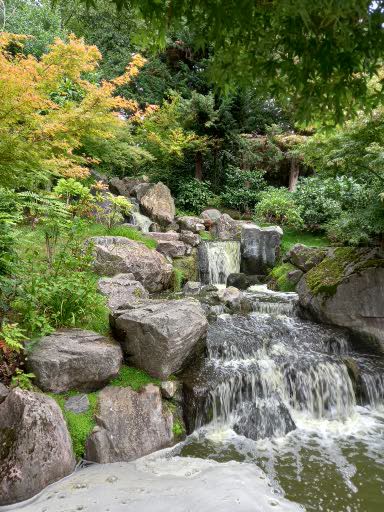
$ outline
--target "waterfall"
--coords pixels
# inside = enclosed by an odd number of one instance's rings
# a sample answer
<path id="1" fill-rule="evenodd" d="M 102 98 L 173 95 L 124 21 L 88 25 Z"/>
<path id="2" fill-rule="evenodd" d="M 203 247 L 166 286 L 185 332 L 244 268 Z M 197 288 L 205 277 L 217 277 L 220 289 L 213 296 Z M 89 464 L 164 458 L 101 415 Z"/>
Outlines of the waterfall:
<path id="1" fill-rule="evenodd" d="M 212 376 L 212 383 L 196 414 L 196 429 L 207 423 L 232 427 L 249 414 L 251 405 L 254 409 L 252 415 L 257 419 L 259 431 L 268 432 L 271 437 L 281 433 L 281 423 L 277 410 L 284 411 L 283 418 L 291 418 L 292 424 L 298 414 L 317 420 L 344 421 L 354 414 L 357 403 L 363 403 L 373 406 L 384 401 L 384 370 L 366 356 L 354 355 L 347 334 L 342 330 L 302 320 L 296 316 L 297 294 L 272 292 L 261 286 L 246 295 L 252 300 L 254 312 L 247 316 L 233 315 L 221 315 L 210 327 L 207 340 L 207 357 L 205 370 Z M 358 376 L 352 377 L 344 358 L 348 355 L 354 362 Z M 270 413 L 266 414 L 267 404 L 272 404 Z"/>
<path id="2" fill-rule="evenodd" d="M 132 203 L 132 210 L 130 214 L 130 222 L 134 225 L 140 227 L 143 233 L 148 233 L 150 227 L 153 222 L 150 218 L 140 213 L 140 207 L 138 201 L 134 198 L 130 198 L 130 202 Z"/>
<path id="3" fill-rule="evenodd" d="M 220 314 L 209 326 L 205 357 L 185 381 L 186 416 L 190 430 L 194 431 L 178 452 L 183 456 L 197 456 L 219 461 L 239 460 L 258 465 L 265 471 L 276 492 L 280 490 L 303 505 L 305 510 L 329 512 L 364 511 L 381 512 L 384 476 L 384 362 L 381 356 L 357 352 L 345 330 L 300 319 L 296 294 L 274 292 L 261 285 L 244 291 L 254 311 L 247 315 Z"/>
<path id="4" fill-rule="evenodd" d="M 204 241 L 199 246 L 199 259 L 200 281 L 206 284 L 226 284 L 228 276 L 232 273 L 236 273 L 240 272 L 240 242 L 232 241 Z"/>

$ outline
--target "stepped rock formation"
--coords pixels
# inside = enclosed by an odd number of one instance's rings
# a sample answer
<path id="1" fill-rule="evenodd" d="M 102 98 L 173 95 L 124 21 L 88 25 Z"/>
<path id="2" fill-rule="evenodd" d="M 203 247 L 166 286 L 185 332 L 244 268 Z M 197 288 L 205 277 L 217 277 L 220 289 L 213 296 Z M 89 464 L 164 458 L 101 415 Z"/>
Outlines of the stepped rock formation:
<path id="1" fill-rule="evenodd" d="M 154 377 L 165 380 L 172 374 L 180 370 L 185 365 L 187 360 L 199 347 L 199 343 L 206 335 L 208 323 L 200 303 L 192 299 L 177 300 L 145 301 L 137 304 L 130 310 L 116 312 L 113 322 L 113 327 L 116 337 L 120 342 L 130 364 L 145 371 Z"/>
<path id="2" fill-rule="evenodd" d="M 150 249 L 143 244 L 123 237 L 105 236 L 107 237 L 96 237 L 89 239 L 94 245 L 95 258 L 94 263 L 95 271 L 104 276 L 112 276 L 123 273 L 132 273 L 137 281 L 141 282 L 146 289 L 150 292 L 156 292 L 168 288 L 172 272 L 172 267 L 163 255 L 156 251 Z"/>
<path id="3" fill-rule="evenodd" d="M 75 460 L 72 448 L 72 444 L 60 408 L 53 399 L 43 394 L 23 390 L 16 388 L 11 391 L 6 399 L 0 406 L 0 505 L 6 505 L 28 499 L 38 493 L 48 485 L 70 474 L 75 469 Z"/>
<path id="4" fill-rule="evenodd" d="M 100 463 L 107 463 L 133 460 L 165 447 L 170 446 L 173 440 L 172 425 L 173 427 L 172 413 L 163 407 L 160 389 L 156 386 L 150 384 L 138 393 L 129 388 L 108 387 L 99 392 L 98 409 L 96 420 L 97 425 L 87 441 L 86 452 L 86 459 Z"/>
<path id="5" fill-rule="evenodd" d="M 122 361 L 121 346 L 109 339 L 94 332 L 77 329 L 65 329 L 54 333 L 41 339 L 28 356 L 28 366 L 36 377 L 36 383 L 42 390 L 56 393 L 60 393 L 74 389 L 85 391 L 92 391 L 101 388 L 107 384 L 109 380 L 117 375 L 120 369 Z"/>

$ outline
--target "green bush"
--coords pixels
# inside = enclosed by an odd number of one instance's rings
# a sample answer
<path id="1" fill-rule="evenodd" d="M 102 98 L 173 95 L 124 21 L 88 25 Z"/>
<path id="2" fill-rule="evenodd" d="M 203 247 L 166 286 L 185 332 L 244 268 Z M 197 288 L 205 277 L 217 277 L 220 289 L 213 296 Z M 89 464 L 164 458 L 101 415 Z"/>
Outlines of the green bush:
<path id="1" fill-rule="evenodd" d="M 209 182 L 205 182 L 194 179 L 193 180 L 185 181 L 179 187 L 177 195 L 177 206 L 183 210 L 192 212 L 190 213 L 200 214 L 202 210 L 214 201 L 214 197 L 211 191 Z"/>
<path id="2" fill-rule="evenodd" d="M 236 209 L 242 212 L 247 212 L 253 209 L 258 200 L 259 192 L 264 189 L 266 185 L 264 178 L 264 172 L 259 170 L 244 170 L 231 166 L 230 166 L 226 175 L 226 184 L 223 192 L 220 197 L 223 205 Z"/>
<path id="3" fill-rule="evenodd" d="M 339 217 L 343 211 L 353 209 L 357 203 L 366 197 L 366 191 L 364 186 L 358 183 L 352 178 L 344 176 L 324 178 L 318 176 L 301 179 L 294 195 L 296 203 L 301 206 L 301 215 L 305 224 L 307 229 L 314 231 L 324 229 L 325 224 Z"/>
<path id="4" fill-rule="evenodd" d="M 294 197 L 286 188 L 278 188 L 270 187 L 259 194 L 259 201 L 255 208 L 256 221 L 261 221 L 283 225 L 294 228 L 303 228 L 303 221 L 301 215 L 301 210 L 295 202 Z"/>

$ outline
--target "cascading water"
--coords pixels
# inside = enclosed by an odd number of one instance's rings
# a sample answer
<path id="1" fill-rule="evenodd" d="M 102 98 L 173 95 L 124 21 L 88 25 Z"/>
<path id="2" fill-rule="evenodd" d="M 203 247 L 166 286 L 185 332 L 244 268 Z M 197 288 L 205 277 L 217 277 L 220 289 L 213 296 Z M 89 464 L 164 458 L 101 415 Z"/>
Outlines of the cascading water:
<path id="1" fill-rule="evenodd" d="M 144 215 L 140 211 L 140 207 L 138 201 L 131 197 L 130 201 L 132 204 L 132 210 L 130 214 L 130 222 L 134 225 L 140 227 L 143 233 L 148 233 L 150 227 L 153 222 L 150 218 Z"/>
<path id="2" fill-rule="evenodd" d="M 238 273 L 240 270 L 240 242 L 232 241 L 209 241 L 207 242 L 202 242 L 199 247 L 199 259 L 200 281 L 206 284 L 226 284 L 228 276 L 232 273 Z"/>
<path id="3" fill-rule="evenodd" d="M 341 511 L 377 512 L 382 510 L 384 487 L 384 367 L 381 358 L 355 352 L 346 333 L 342 330 L 302 320 L 297 315 L 297 294 L 276 293 L 259 286 L 246 293 L 254 311 L 248 315 L 222 315 L 210 326 L 207 342 L 207 358 L 187 386 L 192 389 L 193 407 L 191 430 L 196 429 L 182 449 L 181 455 L 204 456 L 218 460 L 243 460 L 256 463 L 264 469 L 278 490 L 283 490 L 288 498 L 302 503 L 307 510 L 336 512 Z"/>

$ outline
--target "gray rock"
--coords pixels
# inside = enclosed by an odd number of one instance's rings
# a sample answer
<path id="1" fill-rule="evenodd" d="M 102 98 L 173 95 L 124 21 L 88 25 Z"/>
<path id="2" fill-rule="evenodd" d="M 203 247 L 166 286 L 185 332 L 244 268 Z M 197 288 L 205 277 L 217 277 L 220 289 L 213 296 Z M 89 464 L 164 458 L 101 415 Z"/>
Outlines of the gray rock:
<path id="1" fill-rule="evenodd" d="M 77 329 L 64 329 L 42 338 L 33 349 L 28 358 L 28 367 L 36 376 L 36 384 L 44 391 L 60 393 L 74 389 L 85 391 L 90 391 L 98 389 L 106 385 L 110 379 L 116 376 L 120 369 L 122 361 L 121 347 L 109 339 L 94 332 Z"/>
<path id="2" fill-rule="evenodd" d="M 109 187 L 111 192 L 117 195 L 121 195 L 127 197 L 131 196 L 134 189 L 139 185 L 144 185 L 148 186 L 149 185 L 142 177 L 136 178 L 125 177 L 121 179 L 114 177 L 109 182 Z"/>
<path id="3" fill-rule="evenodd" d="M 260 278 L 256 275 L 247 275 L 243 273 L 233 273 L 228 276 L 227 281 L 227 287 L 232 286 L 237 288 L 241 290 L 245 290 L 251 286 L 255 285 L 260 284 Z"/>
<path id="4" fill-rule="evenodd" d="M 140 202 L 142 198 L 154 185 L 153 183 L 137 183 L 131 190 L 131 195 L 135 196 L 139 202 Z"/>
<path id="5" fill-rule="evenodd" d="M 139 197 L 140 205 L 146 215 L 147 215 L 154 221 L 161 225 L 171 224 L 174 220 L 175 214 L 175 206 L 173 198 L 168 187 L 160 182 L 155 185 L 151 186 L 145 193 Z"/>
<path id="6" fill-rule="evenodd" d="M 172 374 L 180 370 L 186 363 L 188 359 L 200 346 L 200 342 L 206 335 L 208 324 L 206 318 L 199 302 L 193 299 L 149 301 L 137 305 L 134 309 L 117 313 L 114 320 L 114 326 L 115 334 L 131 364 L 145 371 L 154 377 L 165 380 Z"/>
<path id="7" fill-rule="evenodd" d="M 70 477 L 56 483 L 31 502 L 23 505 L 22 512 L 65 512 L 82 510 L 92 512 L 121 512 L 125 510 L 129 512 L 211 512 L 216 510 L 220 512 L 303 512 L 303 508 L 275 493 L 268 478 L 256 464 L 234 462 L 219 462 L 193 457 L 172 457 L 169 453 L 159 452 L 129 463 L 94 464 L 73 473 Z"/>
<path id="8" fill-rule="evenodd" d="M 284 258 L 286 261 L 290 261 L 293 265 L 297 267 L 304 272 L 308 272 L 312 268 L 318 265 L 325 257 L 328 251 L 328 248 L 308 247 L 302 244 L 295 244 L 287 253 Z"/>
<path id="9" fill-rule="evenodd" d="M 176 395 L 179 386 L 177 381 L 171 380 L 167 381 L 164 381 L 160 383 L 160 387 L 161 393 L 163 398 L 167 399 L 171 399 Z"/>
<path id="10" fill-rule="evenodd" d="M 245 403 L 239 413 L 240 418 L 237 422 L 234 427 L 235 432 L 248 438 L 255 440 L 274 437 L 280 437 L 297 428 L 287 408 L 280 399 L 272 397 L 268 399 L 260 399 L 255 403 Z"/>
<path id="11" fill-rule="evenodd" d="M 173 424 L 171 412 L 163 408 L 160 390 L 157 386 L 150 384 L 138 393 L 129 388 L 108 387 L 99 392 L 98 413 L 96 417 L 96 427 L 86 442 L 86 459 L 94 462 L 103 463 L 130 461 L 151 453 L 172 444 L 173 438 L 172 428 Z"/>
<path id="12" fill-rule="evenodd" d="M 288 271 L 287 277 L 288 281 L 293 285 L 296 285 L 300 280 L 303 275 L 303 271 L 299 269 L 296 269 L 289 272 Z"/>
<path id="13" fill-rule="evenodd" d="M 94 245 L 94 255 L 95 253 L 94 267 L 96 272 L 104 276 L 112 276 L 123 273 L 132 273 L 137 281 L 141 282 L 146 289 L 150 292 L 156 292 L 168 288 L 172 272 L 172 267 L 161 253 L 150 249 L 143 244 L 123 237 L 97 237 L 89 239 Z"/>
<path id="14" fill-rule="evenodd" d="M 279 254 L 281 238 L 283 233 L 280 227 L 270 227 L 262 228 L 254 224 L 243 224 L 241 231 L 242 268 L 242 271 L 248 274 L 260 274 L 273 267 Z"/>
<path id="15" fill-rule="evenodd" d="M 85 412 L 89 409 L 90 405 L 90 403 L 87 395 L 86 394 L 82 394 L 80 395 L 72 396 L 67 399 L 64 405 L 65 410 L 70 411 L 76 414 L 80 414 Z"/>
<path id="16" fill-rule="evenodd" d="M 9 393 L 9 390 L 4 384 L 0 383 L 0 403 L 1 403 L 5 400 Z"/>
<path id="17" fill-rule="evenodd" d="M 349 328 L 357 337 L 356 341 L 373 350 L 384 353 L 384 267 L 361 268 L 357 266 L 356 271 L 346 275 L 335 285 L 332 293 L 313 292 L 307 284 L 318 267 L 315 267 L 302 277 L 296 289 L 299 295 L 300 305 L 308 311 L 318 321 L 338 326 Z"/>
<path id="18" fill-rule="evenodd" d="M 181 216 L 176 219 L 179 225 L 181 230 L 184 230 L 191 231 L 194 233 L 198 233 L 205 230 L 204 220 L 202 218 L 191 216 Z"/>
<path id="19" fill-rule="evenodd" d="M 75 461 L 70 437 L 60 409 L 53 399 L 43 394 L 25 391 L 15 387 L 8 395 L 6 399 L 0 406 L 0 505 L 6 505 L 29 499 L 50 484 L 70 474 L 75 469 Z"/>
<path id="20" fill-rule="evenodd" d="M 217 295 L 220 301 L 230 308 L 233 309 L 239 308 L 243 297 L 242 291 L 232 286 L 227 288 L 221 289 L 218 290 Z"/>
<path id="21" fill-rule="evenodd" d="M 139 281 L 135 280 L 134 274 L 119 274 L 110 278 L 103 278 L 99 280 L 98 285 L 100 292 L 104 295 L 108 297 L 108 305 L 110 309 L 123 309 L 133 302 L 142 299 L 148 298 L 149 294 Z"/>
<path id="22" fill-rule="evenodd" d="M 182 242 L 177 240 L 159 240 L 156 250 L 165 256 L 169 258 L 178 258 L 182 257 L 186 255 L 187 249 L 186 245 Z"/>
<path id="23" fill-rule="evenodd" d="M 172 231 L 176 232 L 180 231 L 180 227 L 178 223 L 175 221 L 164 227 L 164 228 L 166 232 L 168 231 Z"/>
<path id="24" fill-rule="evenodd" d="M 204 221 L 208 221 L 210 223 L 214 223 L 220 218 L 222 214 L 219 210 L 215 209 L 206 209 L 208 210 L 204 210 L 201 214 L 201 217 Z"/>
<path id="25" fill-rule="evenodd" d="M 179 237 L 181 241 L 193 247 L 195 247 L 200 244 L 201 239 L 199 235 L 187 230 L 182 230 Z"/>
<path id="26" fill-rule="evenodd" d="M 213 224 L 211 228 L 211 232 L 216 239 L 221 240 L 238 240 L 240 236 L 240 226 L 238 222 L 233 219 L 227 214 L 222 214 Z"/>
<path id="27" fill-rule="evenodd" d="M 158 241 L 178 241 L 180 238 L 180 234 L 174 231 L 168 231 L 166 232 L 152 232 L 148 233 L 148 236 Z"/>
<path id="28" fill-rule="evenodd" d="M 204 285 L 201 282 L 189 281 L 184 285 L 183 290 L 184 294 L 189 295 L 198 295 Z"/>

